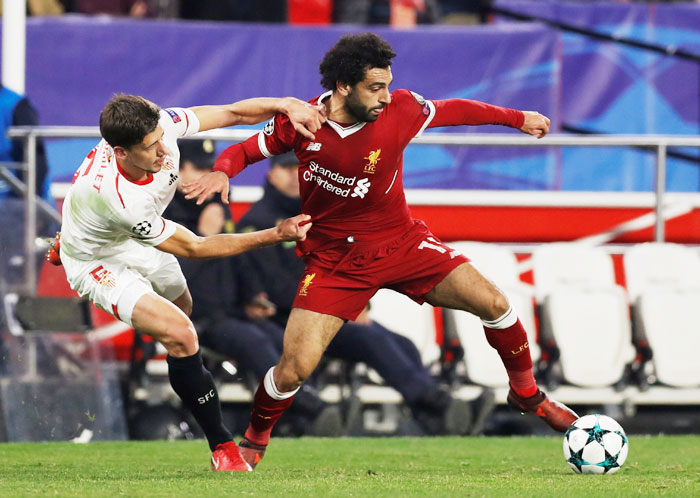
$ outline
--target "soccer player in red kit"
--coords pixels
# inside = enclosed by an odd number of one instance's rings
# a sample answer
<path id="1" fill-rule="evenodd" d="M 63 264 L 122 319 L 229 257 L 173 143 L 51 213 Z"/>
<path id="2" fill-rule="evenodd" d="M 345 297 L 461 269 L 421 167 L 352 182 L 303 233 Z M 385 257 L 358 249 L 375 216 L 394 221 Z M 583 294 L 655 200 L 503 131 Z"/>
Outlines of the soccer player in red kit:
<path id="1" fill-rule="evenodd" d="M 418 302 L 467 311 L 481 318 L 489 344 L 499 352 L 510 379 L 509 405 L 518 410 L 536 414 L 557 431 L 564 432 L 578 416 L 565 406 L 546 397 L 535 384 L 526 333 L 506 297 L 470 264 L 468 258 L 439 241 L 422 222 L 411 218 L 404 194 L 402 179 L 403 150 L 413 138 L 432 126 L 497 124 L 509 126 L 539 138 L 549 131 L 549 119 L 537 112 L 508 109 L 466 99 L 430 100 L 407 90 L 388 91 L 392 80 L 391 59 L 396 55 L 388 43 L 372 33 L 344 36 L 325 56 L 319 67 L 326 92 L 309 103 L 326 105 L 327 120 L 311 140 L 295 132 L 284 114 L 274 117 L 257 136 L 224 151 L 209 174 L 186 188 L 189 198 L 196 197 L 201 201 L 218 191 L 227 202 L 228 180 L 249 164 L 293 149 L 301 164 L 299 171 L 302 212 L 311 216 L 314 224 L 305 241 L 297 243 L 297 252 L 307 264 L 285 332 L 284 349 L 280 363 L 268 371 L 255 394 L 251 422 L 240 445 L 242 455 L 253 467 L 263 456 L 274 423 L 290 404 L 296 391 L 314 370 L 331 339 L 346 320 L 354 320 L 379 288 L 391 288 Z"/>

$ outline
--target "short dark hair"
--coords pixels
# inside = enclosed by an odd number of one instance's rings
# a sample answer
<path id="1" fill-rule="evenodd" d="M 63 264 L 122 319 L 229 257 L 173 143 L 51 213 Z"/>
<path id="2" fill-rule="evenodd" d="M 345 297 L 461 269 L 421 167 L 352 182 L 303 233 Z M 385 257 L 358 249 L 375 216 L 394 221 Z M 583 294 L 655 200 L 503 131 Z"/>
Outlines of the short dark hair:
<path id="1" fill-rule="evenodd" d="M 142 142 L 145 136 L 154 131 L 158 124 L 160 116 L 160 108 L 151 102 L 139 96 L 124 94 L 117 94 L 107 103 L 101 112 L 99 123 L 101 135 L 112 147 L 120 146 L 127 149 Z"/>
<path id="2" fill-rule="evenodd" d="M 373 68 L 387 68 L 392 65 L 392 60 L 396 55 L 389 43 L 373 33 L 363 33 L 343 36 L 325 55 L 320 64 L 320 72 L 322 76 L 321 85 L 328 90 L 335 90 L 337 81 L 348 85 L 353 86 L 364 79 L 366 70 Z"/>

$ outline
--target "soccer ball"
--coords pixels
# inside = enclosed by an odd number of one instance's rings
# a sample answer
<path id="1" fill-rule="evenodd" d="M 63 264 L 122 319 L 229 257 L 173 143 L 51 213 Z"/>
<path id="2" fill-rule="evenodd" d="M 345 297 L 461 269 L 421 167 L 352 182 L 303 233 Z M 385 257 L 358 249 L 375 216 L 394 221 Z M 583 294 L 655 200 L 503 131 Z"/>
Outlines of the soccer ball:
<path id="1" fill-rule="evenodd" d="M 585 474 L 611 474 L 617 472 L 626 460 L 629 446 L 627 437 L 621 426 L 613 418 L 600 414 L 594 414 L 581 417 L 572 424 L 565 434 L 563 442 L 564 455 L 568 464 L 575 472 Z"/>

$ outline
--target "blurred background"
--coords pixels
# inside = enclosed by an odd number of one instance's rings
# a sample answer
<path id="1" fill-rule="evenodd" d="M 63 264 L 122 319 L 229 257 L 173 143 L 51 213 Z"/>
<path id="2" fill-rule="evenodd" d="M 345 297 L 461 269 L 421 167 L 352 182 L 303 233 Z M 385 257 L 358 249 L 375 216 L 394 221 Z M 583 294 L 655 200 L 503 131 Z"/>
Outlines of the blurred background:
<path id="1" fill-rule="evenodd" d="M 100 110 L 115 92 L 138 94 L 164 107 L 221 104 L 256 96 L 293 96 L 306 100 L 322 93 L 317 64 L 342 34 L 372 30 L 394 47 L 393 89 L 407 88 L 429 99 L 467 98 L 545 114 L 552 120 L 551 133 L 566 145 L 533 147 L 516 143 L 520 136 L 498 127 L 435 129 L 448 135 L 410 145 L 404 157 L 404 183 L 414 217 L 425 220 L 437 237 L 460 248 L 510 294 L 532 337 L 538 380 L 555 397 L 584 413 L 608 413 L 631 433 L 697 432 L 700 425 L 700 322 L 693 318 L 700 296 L 700 2 L 473 0 L 7 0 L 3 2 L 2 67 L 4 127 L 39 124 L 41 128 L 0 138 L 0 404 L 0 441 L 198 437 L 197 431 L 169 389 L 162 350 L 126 326 L 78 299 L 68 286 L 62 269 L 42 262 L 47 239 L 58 229 L 60 206 L 76 169 L 99 138 L 96 127 Z M 372 318 L 416 343 L 425 368 L 456 397 L 473 403 L 473 434 L 533 433 L 543 429 L 505 409 L 506 379 L 481 362 L 500 363 L 473 321 L 381 292 L 372 303 Z M 366 365 L 329 359 L 314 382 L 321 398 L 342 408 L 343 435 L 422 434 L 399 395 Z M 251 395 L 246 375 L 232 360 L 213 353 L 207 359 L 217 378 L 230 425 L 245 428 Z M 232 181 L 231 219 L 236 222 L 261 195 L 268 165 L 253 165 Z M 304 435 L 304 424 L 289 421 L 281 435 Z M 216 152 L 231 144 L 233 136 L 214 134 Z M 493 135 L 500 145 L 482 146 L 483 134 Z"/>

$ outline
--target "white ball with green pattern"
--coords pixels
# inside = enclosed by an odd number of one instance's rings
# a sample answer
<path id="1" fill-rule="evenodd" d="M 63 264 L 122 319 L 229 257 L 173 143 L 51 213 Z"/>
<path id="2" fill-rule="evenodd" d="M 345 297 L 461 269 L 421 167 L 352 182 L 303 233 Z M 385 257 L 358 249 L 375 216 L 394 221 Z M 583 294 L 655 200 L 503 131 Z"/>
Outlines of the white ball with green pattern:
<path id="1" fill-rule="evenodd" d="M 627 437 L 622 426 L 609 416 L 598 414 L 582 416 L 572 424 L 565 434 L 563 442 L 564 455 L 568 464 L 575 472 L 585 474 L 611 474 L 617 472 L 624 463 L 628 455 L 629 446 Z"/>

